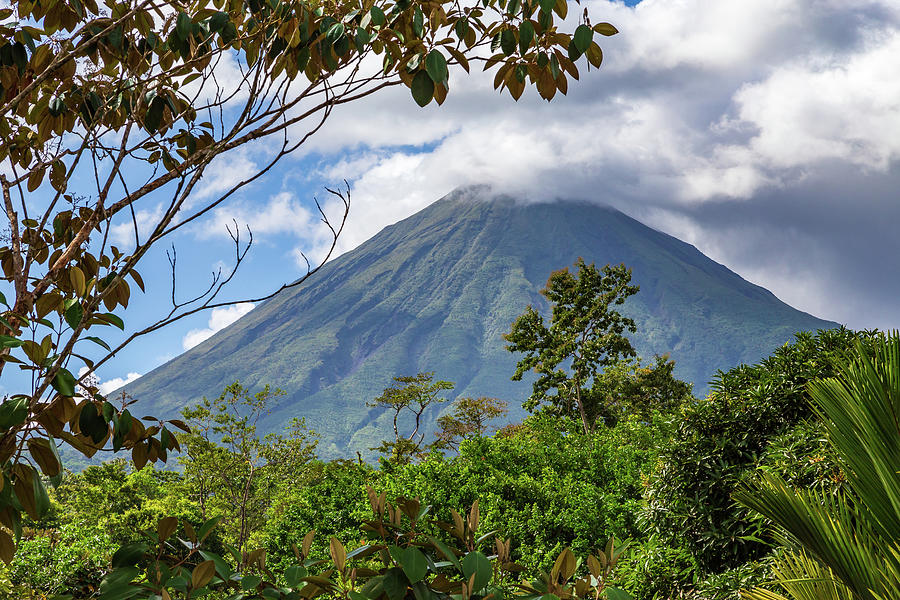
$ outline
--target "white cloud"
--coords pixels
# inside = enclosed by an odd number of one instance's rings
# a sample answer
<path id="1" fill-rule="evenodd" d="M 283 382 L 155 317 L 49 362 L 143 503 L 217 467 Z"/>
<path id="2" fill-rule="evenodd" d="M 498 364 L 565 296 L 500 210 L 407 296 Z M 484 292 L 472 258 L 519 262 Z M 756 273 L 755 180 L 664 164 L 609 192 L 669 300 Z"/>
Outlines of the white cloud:
<path id="1" fill-rule="evenodd" d="M 216 308 L 211 311 L 207 328 L 190 330 L 184 337 L 182 343 L 184 350 L 188 350 L 199 344 L 248 313 L 254 308 L 255 304 L 247 302 L 243 302 L 228 307 Z"/>
<path id="2" fill-rule="evenodd" d="M 125 378 L 115 378 L 101 382 L 99 389 L 101 394 L 108 394 L 138 379 L 143 374 L 135 372 L 129 372 Z"/>
<path id="3" fill-rule="evenodd" d="M 101 394 L 106 395 L 138 379 L 143 374 L 135 372 L 130 372 L 124 377 L 118 377 L 103 381 L 94 375 Z M 90 370 L 85 365 L 79 369 L 78 376 L 80 378 Z"/>
<path id="4" fill-rule="evenodd" d="M 832 305 L 826 316 L 852 322 L 864 304 L 836 273 L 825 279 L 809 255 L 834 260 L 837 253 L 822 250 L 835 238 L 819 237 L 809 224 L 818 210 L 844 211 L 849 199 L 823 184 L 833 172 L 848 172 L 864 184 L 872 174 L 888 176 L 900 161 L 900 83 L 895 60 L 900 54 L 900 4 L 892 0 L 645 0 L 633 8 L 597 0 L 587 4 L 592 20 L 614 22 L 621 34 L 601 41 L 605 54 L 604 66 L 570 85 L 569 95 L 545 104 L 530 89 L 518 104 L 492 90 L 491 74 L 451 75 L 451 93 L 443 107 L 416 108 L 405 89 L 395 89 L 342 108 L 305 149 L 333 157 L 325 176 L 351 178 L 353 189 L 351 217 L 338 249 L 351 249 L 387 225 L 416 212 L 457 186 L 479 182 L 526 199 L 582 198 L 611 204 L 691 241 L 708 254 L 814 313 Z M 794 221 L 770 224 L 784 229 L 786 246 L 774 257 L 775 245 L 733 226 L 724 235 L 702 220 L 704 207 L 755 205 L 760 197 L 777 193 L 782 202 L 796 202 Z M 824 189 L 820 197 L 802 195 L 805 189 Z M 734 247 L 741 235 L 747 244 L 741 252 Z M 804 231 L 802 242 L 791 231 Z"/>
<path id="5" fill-rule="evenodd" d="M 130 214 L 125 216 L 123 221 L 111 226 L 109 230 L 112 242 L 124 248 L 133 247 L 135 243 L 135 223 L 137 227 L 138 234 L 142 242 L 145 241 L 159 222 L 163 215 L 163 208 L 162 204 L 157 204 L 150 210 L 144 209 L 135 211 L 134 218 L 131 218 Z"/>

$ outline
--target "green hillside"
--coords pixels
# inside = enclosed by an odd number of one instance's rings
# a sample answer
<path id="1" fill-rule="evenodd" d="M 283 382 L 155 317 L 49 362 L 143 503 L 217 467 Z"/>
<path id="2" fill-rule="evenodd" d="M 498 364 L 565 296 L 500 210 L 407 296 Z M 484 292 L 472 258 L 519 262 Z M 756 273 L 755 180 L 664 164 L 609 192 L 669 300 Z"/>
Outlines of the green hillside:
<path id="1" fill-rule="evenodd" d="M 167 416 L 205 396 L 216 396 L 227 383 L 238 380 L 253 390 L 267 383 L 288 392 L 265 425 L 273 430 L 293 416 L 303 416 L 322 436 L 322 456 L 365 454 L 387 431 L 386 415 L 365 406 L 396 376 L 428 371 L 457 384 L 454 395 L 488 395 L 506 399 L 515 411 L 530 391 L 530 383 L 509 381 L 517 358 L 505 351 L 502 335 L 529 303 L 546 307 L 539 292 L 551 271 L 570 265 L 580 256 L 599 265 L 625 262 L 642 290 L 626 303 L 624 311 L 639 324 L 632 341 L 641 356 L 668 352 L 677 362 L 677 374 L 703 393 L 713 372 L 744 362 L 755 362 L 792 337 L 795 331 L 833 327 L 831 323 L 794 309 L 700 253 L 696 248 L 648 227 L 615 210 L 591 204 L 567 202 L 521 204 L 509 198 L 484 198 L 482 190 L 458 190 L 409 218 L 387 228 L 351 252 L 332 261 L 311 280 L 268 301 L 200 345 L 140 378 L 126 388 L 152 414 Z"/>

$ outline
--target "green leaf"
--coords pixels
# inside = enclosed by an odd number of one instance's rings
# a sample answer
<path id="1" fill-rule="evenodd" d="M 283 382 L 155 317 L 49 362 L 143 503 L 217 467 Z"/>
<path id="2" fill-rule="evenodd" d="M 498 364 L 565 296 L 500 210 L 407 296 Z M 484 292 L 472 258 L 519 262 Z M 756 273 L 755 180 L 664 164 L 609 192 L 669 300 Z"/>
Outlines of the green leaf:
<path id="1" fill-rule="evenodd" d="M 611 587 L 606 589 L 607 600 L 633 600 L 633 597 L 628 593 L 623 590 L 616 588 Z"/>
<path id="2" fill-rule="evenodd" d="M 426 559 L 422 552 L 411 545 L 402 551 L 401 558 L 401 567 L 409 582 L 414 583 L 422 580 L 425 576 L 427 572 L 427 566 Z"/>
<path id="3" fill-rule="evenodd" d="M 535 32 L 534 27 L 530 21 L 524 21 L 519 29 L 519 48 L 521 53 L 524 54 L 528 49 L 533 41 Z"/>
<path id="4" fill-rule="evenodd" d="M 556 0 L 540 0 L 539 3 L 541 9 L 546 13 L 551 13 L 556 3 Z"/>
<path id="5" fill-rule="evenodd" d="M 582 55 L 585 51 L 586 52 L 592 40 L 593 34 L 593 30 L 585 24 L 577 26 L 573 39 L 575 46 Z"/>
<path id="6" fill-rule="evenodd" d="M 165 102 L 161 97 L 157 96 L 151 102 L 146 112 L 144 119 L 144 125 L 146 130 L 151 133 L 156 132 L 161 122 L 165 106 Z"/>
<path id="7" fill-rule="evenodd" d="M 434 83 L 438 83 L 445 84 L 448 80 L 449 74 L 446 60 L 442 53 L 436 49 L 432 49 L 426 57 L 425 63 L 426 71 Z"/>
<path id="8" fill-rule="evenodd" d="M 241 578 L 241 589 L 245 591 L 251 590 L 256 588 L 262 581 L 262 577 L 255 575 L 249 575 Z M 290 587 L 296 587 L 296 584 L 291 584 L 289 580 L 288 585 Z"/>
<path id="9" fill-rule="evenodd" d="M 411 89 L 412 95 L 415 101 L 420 107 L 424 107 L 430 103 L 434 95 L 434 82 L 425 70 L 420 70 L 414 77 L 411 84 Z"/>
<path id="10" fill-rule="evenodd" d="M 386 18 L 384 13 L 381 8 L 377 6 L 373 6 L 370 10 L 371 19 L 373 24 L 377 26 L 382 26 L 386 22 Z"/>
<path id="11" fill-rule="evenodd" d="M 333 24 L 328 30 L 326 34 L 326 40 L 333 44 L 344 35 L 345 29 L 343 24 L 338 22 Z"/>
<path id="12" fill-rule="evenodd" d="M 73 299 L 71 303 L 66 309 L 64 313 L 65 320 L 73 330 L 77 329 L 81 322 L 84 312 L 83 308 L 77 300 Z"/>
<path id="13" fill-rule="evenodd" d="M 570 43 L 567 49 L 568 53 L 569 60 L 575 61 L 582 56 L 582 52 L 578 48 L 574 40 L 574 38 Z"/>
<path id="14" fill-rule="evenodd" d="M 516 37 L 513 31 L 509 29 L 501 31 L 500 38 L 500 47 L 504 54 L 504 55 L 509 56 L 515 52 L 516 46 Z"/>
<path id="15" fill-rule="evenodd" d="M 6 430 L 25 422 L 28 411 L 28 401 L 27 397 L 19 396 L 21 397 L 15 397 L 4 402 L 0 406 L 0 430 Z"/>
<path id="16" fill-rule="evenodd" d="M 102 442 L 106 437 L 108 433 L 108 423 L 104 419 L 93 402 L 88 402 L 82 408 L 79 417 L 79 428 L 81 433 L 89 437 L 96 443 Z"/>
<path id="17" fill-rule="evenodd" d="M 461 18 L 455 23 L 454 28 L 458 39 L 462 40 L 464 39 L 469 27 L 468 22 L 466 18 Z"/>
<path id="18" fill-rule="evenodd" d="M 110 347 L 105 341 L 98 337 L 94 336 L 85 336 L 83 339 L 91 341 L 99 345 L 108 351 L 112 351 Z"/>
<path id="19" fill-rule="evenodd" d="M 308 571 L 305 567 L 298 565 L 293 565 L 286 568 L 285 573 L 285 579 L 288 586 L 292 588 L 297 588 L 301 582 L 301 578 L 308 576 Z"/>
<path id="20" fill-rule="evenodd" d="M 111 563 L 114 568 L 125 567 L 133 567 L 140 561 L 148 549 L 147 544 L 139 542 L 125 545 L 118 549 L 113 556 Z"/>
<path id="21" fill-rule="evenodd" d="M 73 397 L 75 394 L 76 379 L 66 368 L 60 368 L 51 384 L 53 388 L 57 390 L 62 396 Z"/>
<path id="22" fill-rule="evenodd" d="M 413 17 L 413 34 L 419 39 L 423 38 L 424 32 L 424 16 L 422 11 L 417 5 L 414 10 Z"/>
<path id="23" fill-rule="evenodd" d="M 446 544 L 435 538 L 429 538 L 429 541 L 455 566 L 462 572 L 462 567 L 457 556 L 455 554 Z"/>
<path id="24" fill-rule="evenodd" d="M 476 551 L 468 554 L 461 560 L 461 567 L 466 578 L 471 577 L 474 573 L 475 577 L 473 588 L 473 592 L 477 592 L 484 588 L 490 581 L 492 574 L 492 568 L 490 562 L 485 555 L 480 552 Z"/>
<path id="25" fill-rule="evenodd" d="M 14 337 L 6 335 L 0 335 L 0 347 L 18 347 L 22 345 L 22 341 Z"/>
<path id="26" fill-rule="evenodd" d="M 224 26 L 230 22 L 229 15 L 224 12 L 218 12 L 209 17 L 209 29 L 211 33 L 216 33 L 220 31 Z"/>
<path id="27" fill-rule="evenodd" d="M 192 23 L 190 16 L 183 11 L 178 14 L 176 21 L 176 32 L 178 36 L 182 41 L 186 41 L 191 33 Z"/>
<path id="28" fill-rule="evenodd" d="M 122 319 L 112 313 L 105 313 L 97 316 L 101 317 L 105 321 L 115 326 L 124 331 L 124 323 Z"/>
<path id="29" fill-rule="evenodd" d="M 230 566 L 225 562 L 223 558 L 216 554 L 201 550 L 200 553 L 205 560 L 212 560 L 214 563 L 216 568 L 216 572 L 223 580 L 227 580 L 231 576 L 233 572 Z"/>
<path id="30" fill-rule="evenodd" d="M 385 592 L 390 600 L 404 600 L 408 586 L 408 581 L 403 571 L 399 568 L 394 567 L 388 570 L 386 574 L 383 576 L 382 583 Z"/>
<path id="31" fill-rule="evenodd" d="M 9 305 L 4 294 L 1 291 L 0 293 L 0 304 L 2 304 L 5 306 L 9 307 Z"/>

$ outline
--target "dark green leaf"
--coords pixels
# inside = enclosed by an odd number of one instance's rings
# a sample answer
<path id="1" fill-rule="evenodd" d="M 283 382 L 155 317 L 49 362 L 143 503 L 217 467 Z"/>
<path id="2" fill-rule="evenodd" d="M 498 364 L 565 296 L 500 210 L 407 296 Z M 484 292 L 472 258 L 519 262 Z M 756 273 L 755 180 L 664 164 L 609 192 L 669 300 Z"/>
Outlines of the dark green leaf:
<path id="1" fill-rule="evenodd" d="M 500 38 L 500 47 L 504 54 L 504 55 L 509 56 L 515 52 L 516 48 L 516 37 L 513 31 L 509 29 L 501 31 Z"/>
<path id="2" fill-rule="evenodd" d="M 0 429 L 5 430 L 24 423 L 27 417 L 28 409 L 28 399 L 25 397 L 18 397 L 7 400 L 0 405 Z"/>
<path id="3" fill-rule="evenodd" d="M 434 83 L 447 83 L 449 75 L 446 59 L 439 50 L 435 49 L 430 51 L 425 60 L 426 71 Z"/>
<path id="4" fill-rule="evenodd" d="M 413 546 L 410 546 L 403 550 L 400 563 L 403 571 L 410 583 L 414 583 L 422 580 L 425 576 L 427 572 L 427 568 L 426 559 L 422 552 Z"/>
<path id="5" fill-rule="evenodd" d="M 224 26 L 230 22 L 229 15 L 224 12 L 218 12 L 209 17 L 209 29 L 211 33 L 218 33 Z"/>
<path id="6" fill-rule="evenodd" d="M 116 551 L 112 558 L 111 564 L 114 568 L 123 567 L 133 567 L 139 562 L 148 548 L 146 544 L 142 543 L 131 543 L 123 546 Z"/>
<path id="7" fill-rule="evenodd" d="M 102 416 L 93 402 L 88 402 L 82 408 L 79 417 L 79 428 L 82 434 L 88 436 L 96 443 L 102 442 L 106 437 L 108 433 L 108 423 Z"/>
<path id="8" fill-rule="evenodd" d="M 535 31 L 531 21 L 524 21 L 519 29 L 519 48 L 521 53 L 524 54 L 529 48 L 534 38 Z"/>
<path id="9" fill-rule="evenodd" d="M 414 10 L 413 17 L 413 33 L 417 38 L 421 39 L 424 34 L 424 16 L 422 11 L 417 5 Z"/>
<path id="10" fill-rule="evenodd" d="M 65 320 L 73 330 L 77 329 L 81 322 L 84 313 L 83 308 L 79 302 L 75 300 L 66 309 L 64 313 Z"/>
<path id="11" fill-rule="evenodd" d="M 385 15 L 381 8 L 374 6 L 370 9 L 371 18 L 373 25 L 380 26 L 384 24 L 386 20 Z"/>
<path id="12" fill-rule="evenodd" d="M 425 107 L 432 100 L 434 93 L 434 82 L 425 70 L 420 70 L 414 77 L 411 84 L 411 89 L 412 95 L 416 103 L 421 107 Z"/>
<path id="13" fill-rule="evenodd" d="M 183 11 L 178 14 L 176 21 L 176 32 L 178 36 L 182 41 L 186 41 L 191 33 L 192 23 L 190 16 Z"/>
<path id="14" fill-rule="evenodd" d="M 85 336 L 83 339 L 91 341 L 109 351 L 111 351 L 110 347 L 105 341 L 98 337 L 94 336 Z"/>
<path id="15" fill-rule="evenodd" d="M 618 588 L 610 587 L 606 589 L 607 596 L 607 600 L 633 600 L 633 597 L 628 593 Z"/>
<path id="16" fill-rule="evenodd" d="M 148 108 L 144 120 L 144 125 L 146 130 L 151 133 L 156 132 L 161 122 L 165 105 L 164 100 L 159 97 L 155 97 Z"/>
<path id="17" fill-rule="evenodd" d="M 53 388 L 63 396 L 73 397 L 75 394 L 76 379 L 69 371 L 63 368 L 60 368 L 51 384 Z"/>
<path id="18" fill-rule="evenodd" d="M 573 41 L 580 54 L 586 52 L 592 40 L 593 34 L 593 30 L 586 25 L 582 24 L 577 27 L 573 37 Z"/>
<path id="19" fill-rule="evenodd" d="M 574 40 L 574 38 L 570 43 L 567 49 L 568 51 L 568 55 L 570 60 L 575 61 L 582 56 L 582 52 L 578 48 Z"/>
<path id="20" fill-rule="evenodd" d="M 382 585 L 386 594 L 390 600 L 404 600 L 409 583 L 403 571 L 399 568 L 394 567 L 388 570 L 382 580 Z"/>
<path id="21" fill-rule="evenodd" d="M 468 554 L 462 559 L 461 564 L 463 573 L 467 579 L 474 574 L 475 578 L 473 589 L 474 593 L 480 591 L 483 587 L 489 583 L 492 575 L 492 569 L 491 564 L 485 555 L 480 552 L 476 551 Z"/>

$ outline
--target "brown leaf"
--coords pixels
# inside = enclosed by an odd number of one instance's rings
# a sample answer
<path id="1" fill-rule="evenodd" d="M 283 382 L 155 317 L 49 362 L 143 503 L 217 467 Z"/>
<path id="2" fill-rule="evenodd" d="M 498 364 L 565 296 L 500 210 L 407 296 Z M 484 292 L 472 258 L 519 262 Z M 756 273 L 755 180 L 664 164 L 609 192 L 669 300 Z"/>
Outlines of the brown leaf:
<path id="1" fill-rule="evenodd" d="M 169 538 L 176 529 L 178 522 L 177 518 L 169 516 L 159 520 L 157 530 L 158 537 L 160 542 L 164 541 Z"/>
<path id="2" fill-rule="evenodd" d="M 41 469 L 42 472 L 49 477 L 54 477 L 60 473 L 61 466 L 54 451 L 50 446 L 51 442 L 44 438 L 30 438 L 27 442 L 28 449 L 32 457 Z"/>
<path id="3" fill-rule="evenodd" d="M 212 560 L 208 560 L 201 563 L 194 568 L 191 578 L 191 588 L 196 589 L 203 587 L 210 582 L 215 573 L 215 562 Z"/>
<path id="4" fill-rule="evenodd" d="M 16 548 L 13 538 L 6 530 L 0 530 L 0 558 L 8 565 L 12 562 Z"/>

